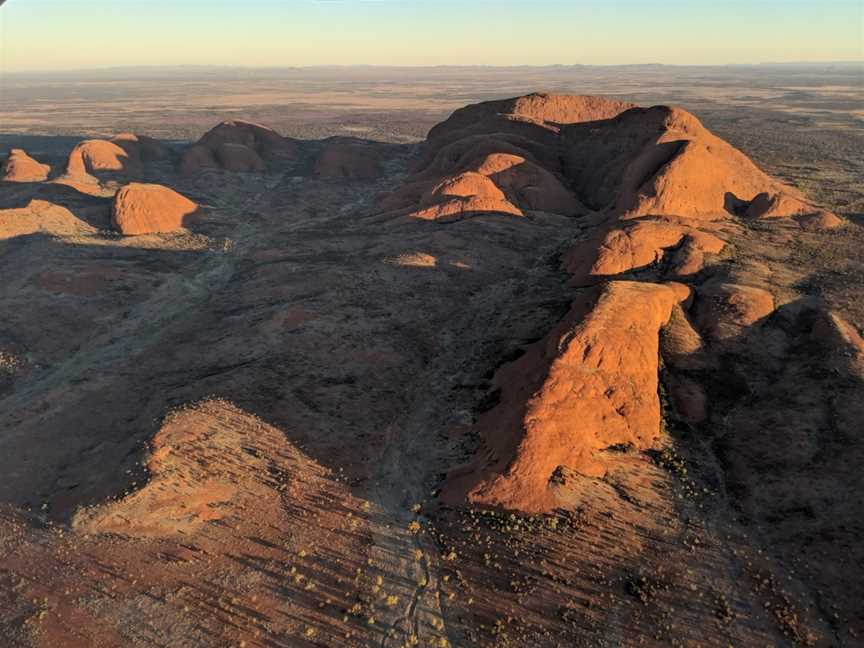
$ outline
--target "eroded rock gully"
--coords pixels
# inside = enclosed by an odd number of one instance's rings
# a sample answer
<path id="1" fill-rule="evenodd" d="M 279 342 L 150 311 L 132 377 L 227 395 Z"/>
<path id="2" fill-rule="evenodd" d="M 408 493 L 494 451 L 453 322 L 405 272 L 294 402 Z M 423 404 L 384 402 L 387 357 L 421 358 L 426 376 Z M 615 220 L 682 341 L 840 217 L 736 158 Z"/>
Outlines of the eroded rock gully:
<path id="1" fill-rule="evenodd" d="M 0 336 L 0 631 L 12 646 L 342 646 L 855 645 L 862 635 L 860 434 L 864 347 L 857 324 L 802 288 L 815 268 L 794 263 L 794 246 L 860 236 L 856 228 L 765 173 L 685 111 L 586 97 L 531 95 L 466 107 L 435 128 L 418 148 L 344 139 L 313 142 L 284 138 L 267 127 L 240 121 L 223 123 L 181 150 L 132 134 L 79 144 L 58 176 L 20 151 L 9 168 L 26 170 L 0 189 L 0 260 L 5 278 Z M 128 232 L 117 219 L 117 200 L 144 187 L 182 208 L 173 216 L 141 199 Z"/>

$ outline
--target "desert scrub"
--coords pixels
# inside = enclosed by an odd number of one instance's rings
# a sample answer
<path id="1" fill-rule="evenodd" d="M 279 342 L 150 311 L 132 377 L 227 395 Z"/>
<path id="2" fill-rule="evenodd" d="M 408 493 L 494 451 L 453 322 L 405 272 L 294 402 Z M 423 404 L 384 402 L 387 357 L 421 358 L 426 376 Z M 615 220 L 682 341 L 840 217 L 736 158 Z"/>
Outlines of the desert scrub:
<path id="1" fill-rule="evenodd" d="M 650 602 L 662 591 L 670 591 L 669 584 L 656 577 L 643 574 L 632 574 L 624 579 L 624 588 L 626 593 L 640 601 L 641 603 L 646 605 Z"/>
<path id="2" fill-rule="evenodd" d="M 0 351 L 0 374 L 13 374 L 20 370 L 24 365 L 24 360 L 8 352 Z"/>

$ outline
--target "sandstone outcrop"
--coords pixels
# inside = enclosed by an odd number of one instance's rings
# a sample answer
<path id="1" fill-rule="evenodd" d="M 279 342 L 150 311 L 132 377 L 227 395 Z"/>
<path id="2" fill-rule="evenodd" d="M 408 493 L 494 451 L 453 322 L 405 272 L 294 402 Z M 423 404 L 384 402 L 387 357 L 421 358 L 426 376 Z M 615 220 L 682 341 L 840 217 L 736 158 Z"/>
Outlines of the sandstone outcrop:
<path id="1" fill-rule="evenodd" d="M 648 215 L 664 215 L 711 221 L 739 213 L 754 217 L 789 217 L 818 209 L 807 202 L 797 189 L 784 185 L 765 174 L 745 155 L 707 130 L 692 114 L 676 107 L 657 106 L 650 108 L 632 108 L 611 119 L 593 124 L 573 124 L 561 133 L 566 142 L 565 173 L 583 202 L 594 209 L 607 211 L 621 218 L 635 218 Z"/>
<path id="2" fill-rule="evenodd" d="M 716 235 L 671 219 L 641 219 L 622 222 L 573 246 L 563 257 L 562 265 L 577 281 L 596 280 L 605 277 L 612 277 L 660 263 L 668 263 L 667 273 L 673 278 L 691 275 L 699 271 L 704 263 L 705 254 L 720 254 L 726 245 L 725 241 Z"/>
<path id="3" fill-rule="evenodd" d="M 197 204 L 169 188 L 161 185 L 137 183 L 132 183 L 119 190 L 114 199 L 112 211 L 112 225 L 123 235 L 135 235 L 173 231 L 181 228 L 188 224 L 188 218 L 198 210 Z"/>
<path id="4" fill-rule="evenodd" d="M 23 149 L 12 149 L 3 166 L 2 173 L 0 180 L 12 182 L 38 182 L 46 180 L 51 170 L 49 165 L 40 163 L 31 157 Z"/>
<path id="5" fill-rule="evenodd" d="M 501 390 L 501 402 L 481 418 L 477 426 L 484 443 L 476 463 L 451 475 L 448 497 L 458 500 L 465 496 L 471 502 L 527 511 L 544 511 L 557 505 L 550 485 L 558 468 L 601 478 L 607 470 L 606 451 L 615 446 L 630 446 L 642 450 L 654 447 L 662 437 L 658 380 L 659 334 L 680 299 L 680 293 L 666 285 L 619 281 L 607 284 L 595 299 L 583 298 L 575 302 L 569 314 L 546 338 L 531 348 L 523 357 L 501 369 L 495 379 Z"/>
<path id="6" fill-rule="evenodd" d="M 77 531 L 88 533 L 112 533 L 142 537 L 189 536 L 205 525 L 234 514 L 245 507 L 260 505 L 260 498 L 278 502 L 278 494 L 262 477 L 272 459 L 264 450 L 274 453 L 285 464 L 297 469 L 290 479 L 308 481 L 316 468 L 288 443 L 280 431 L 225 401 L 211 399 L 190 405 L 168 415 L 151 442 L 147 459 L 147 470 L 152 477 L 145 486 L 119 501 L 79 511 L 72 522 Z M 250 446 L 262 448 L 260 455 L 244 454 L 238 463 L 237 448 Z"/>
<path id="7" fill-rule="evenodd" d="M 295 143 L 283 137 L 268 127 L 248 122 L 236 120 L 223 122 L 206 133 L 195 143 L 189 146 L 183 154 L 180 165 L 181 173 L 192 174 L 208 169 L 222 169 L 228 171 L 251 172 L 260 172 L 266 170 L 268 161 L 280 161 L 291 160 L 296 156 L 297 148 Z"/>
<path id="8" fill-rule="evenodd" d="M 770 292 L 757 287 L 736 284 L 720 283 L 699 288 L 697 302 L 694 309 L 699 327 L 707 337 L 719 340 L 732 338 L 741 334 L 744 328 L 752 325 L 768 316 L 774 311 L 775 305 L 774 299 Z"/>
<path id="9" fill-rule="evenodd" d="M 518 135 L 524 134 L 531 138 L 543 137 L 544 133 L 556 134 L 562 125 L 584 122 L 593 122 L 612 118 L 624 111 L 635 107 L 635 104 L 600 97 L 563 95 L 536 93 L 510 99 L 490 101 L 467 106 L 456 111 L 446 120 L 430 130 L 426 143 L 428 153 L 433 153 L 442 147 L 468 136 L 495 133 Z"/>
<path id="10" fill-rule="evenodd" d="M 15 237 L 33 234 L 43 234 L 56 236 L 93 233 L 95 229 L 66 208 L 46 200 L 40 199 L 32 199 L 25 207 L 0 211 L 0 241 Z"/>
<path id="11" fill-rule="evenodd" d="M 111 141 L 124 149 L 132 156 L 146 163 L 164 160 L 170 157 L 171 153 L 168 147 L 160 141 L 150 137 L 131 133 L 122 133 L 113 137 Z"/>
<path id="12" fill-rule="evenodd" d="M 767 176 L 748 157 L 707 130 L 695 116 L 679 108 L 660 106 L 642 109 L 633 104 L 604 98 L 537 94 L 501 101 L 480 103 L 459 110 L 431 130 L 424 145 L 424 154 L 407 183 L 382 201 L 382 210 L 423 218 L 453 220 L 482 213 L 521 215 L 528 211 L 546 211 L 566 215 L 579 215 L 594 211 L 615 219 L 663 217 L 707 223 L 739 215 L 751 218 L 795 217 L 806 228 L 831 228 L 840 224 L 835 215 L 808 202 L 799 191 Z M 444 201 L 430 209 L 428 195 L 434 188 L 467 172 L 488 176 L 506 196 L 506 204 L 485 186 L 479 186 L 475 201 L 463 195 L 459 201 Z M 687 253 L 679 261 L 683 274 L 692 274 L 702 266 L 699 245 L 686 241 Z"/>
<path id="13" fill-rule="evenodd" d="M 407 184 L 384 199 L 381 205 L 383 209 L 426 219 L 451 221 L 486 213 L 500 213 L 519 216 L 531 211 L 548 212 L 571 216 L 586 212 L 577 196 L 569 189 L 561 168 L 561 134 L 567 124 L 608 119 L 634 106 L 628 103 L 596 97 L 536 94 L 513 99 L 480 103 L 458 110 L 449 118 L 431 130 L 424 145 L 423 156 Z M 443 198 L 439 188 L 455 182 L 466 189 L 471 181 L 478 191 L 471 195 L 460 194 L 458 199 Z M 490 183 L 465 178 L 465 174 L 478 174 L 489 179 Z"/>
<path id="14" fill-rule="evenodd" d="M 382 173 L 380 153 L 373 145 L 360 142 L 337 140 L 325 145 L 315 160 L 313 172 L 316 176 L 326 178 L 370 179 L 380 177 Z"/>
<path id="15" fill-rule="evenodd" d="M 106 173 L 134 176 L 141 174 L 145 164 L 166 159 L 171 154 L 167 147 L 155 139 L 130 133 L 122 133 L 109 140 L 97 139 L 85 140 L 76 145 L 69 155 L 65 173 L 72 178 L 85 178 Z"/>
<path id="16" fill-rule="evenodd" d="M 215 155 L 220 167 L 225 170 L 229 171 L 244 172 L 260 172 L 265 170 L 266 166 L 263 160 L 255 149 L 243 144 L 231 142 L 221 142 L 215 149 Z"/>
<path id="17" fill-rule="evenodd" d="M 77 145 L 71 152 L 68 159 L 66 170 L 67 175 L 74 177 L 83 177 L 92 176 L 107 172 L 119 173 L 133 175 L 140 173 L 141 169 L 141 159 L 133 152 L 128 151 L 116 143 L 106 140 L 85 140 Z"/>
<path id="18" fill-rule="evenodd" d="M 484 212 L 520 216 L 530 211 L 549 211 L 564 215 L 593 214 L 585 234 L 562 256 L 562 267 L 572 275 L 571 285 L 592 285 L 593 300 L 581 292 L 570 313 L 545 339 L 495 375 L 501 402 L 480 418 L 476 428 L 484 442 L 474 462 L 450 475 L 447 497 L 525 511 L 548 510 L 556 506 L 555 474 L 576 474 L 589 478 L 603 477 L 611 465 L 604 449 L 621 446 L 643 451 L 662 446 L 658 356 L 663 354 L 670 415 L 684 424 L 702 425 L 710 416 L 711 402 L 699 378 L 720 366 L 710 344 L 746 346 L 757 328 L 775 312 L 775 297 L 761 286 L 700 278 L 725 251 L 736 227 L 756 219 L 787 218 L 815 227 L 836 225 L 834 216 L 810 203 L 800 192 L 766 175 L 742 153 L 709 132 L 694 116 L 680 109 L 661 106 L 644 109 L 598 98 L 534 96 L 464 108 L 430 132 L 425 156 L 410 182 L 384 200 L 383 208 L 419 218 L 449 221 Z M 783 353 L 784 336 L 774 333 L 768 348 Z"/>
<path id="19" fill-rule="evenodd" d="M 188 175 L 203 171 L 208 169 L 213 170 L 217 170 L 221 168 L 220 164 L 217 159 L 214 152 L 209 148 L 200 144 L 196 144 L 189 147 L 184 151 L 180 165 L 180 170 L 184 175 Z"/>

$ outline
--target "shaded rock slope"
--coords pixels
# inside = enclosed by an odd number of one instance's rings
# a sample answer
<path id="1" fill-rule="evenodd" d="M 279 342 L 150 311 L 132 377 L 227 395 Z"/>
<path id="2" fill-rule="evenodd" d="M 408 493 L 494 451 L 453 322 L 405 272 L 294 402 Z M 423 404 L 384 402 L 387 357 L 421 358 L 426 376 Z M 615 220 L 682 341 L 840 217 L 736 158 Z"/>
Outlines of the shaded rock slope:
<path id="1" fill-rule="evenodd" d="M 168 145 L 132 133 L 78 144 L 57 176 L 21 151 L 11 153 L 0 188 L 0 635 L 8 646 L 214 646 L 277 647 L 318 646 L 857 646 L 864 635 L 860 420 L 864 417 L 864 314 L 854 285 L 819 282 L 828 272 L 860 272 L 862 229 L 762 170 L 682 109 L 587 97 L 536 94 L 460 108 L 415 147 L 348 139 L 294 140 L 249 121 L 224 122 L 190 145 Z"/>

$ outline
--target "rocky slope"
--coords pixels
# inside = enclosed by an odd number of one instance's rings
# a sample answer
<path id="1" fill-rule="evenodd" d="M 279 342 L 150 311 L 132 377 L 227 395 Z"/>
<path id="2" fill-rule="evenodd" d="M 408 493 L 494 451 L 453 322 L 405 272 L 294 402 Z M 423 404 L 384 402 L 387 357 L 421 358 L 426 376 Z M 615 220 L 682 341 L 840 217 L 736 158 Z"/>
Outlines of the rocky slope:
<path id="1" fill-rule="evenodd" d="M 855 646 L 864 634 L 864 609 L 857 594 L 863 572 L 860 422 L 864 400 L 864 346 L 858 302 L 813 283 L 820 273 L 860 263 L 861 229 L 764 172 L 685 111 L 588 97 L 531 95 L 459 109 L 415 148 L 348 139 L 298 141 L 245 121 L 225 122 L 181 149 L 131 134 L 80 143 L 54 172 L 16 151 L 0 192 L 0 475 L 0 633 L 10 646 Z M 814 251 L 837 254 L 829 268 Z"/>

